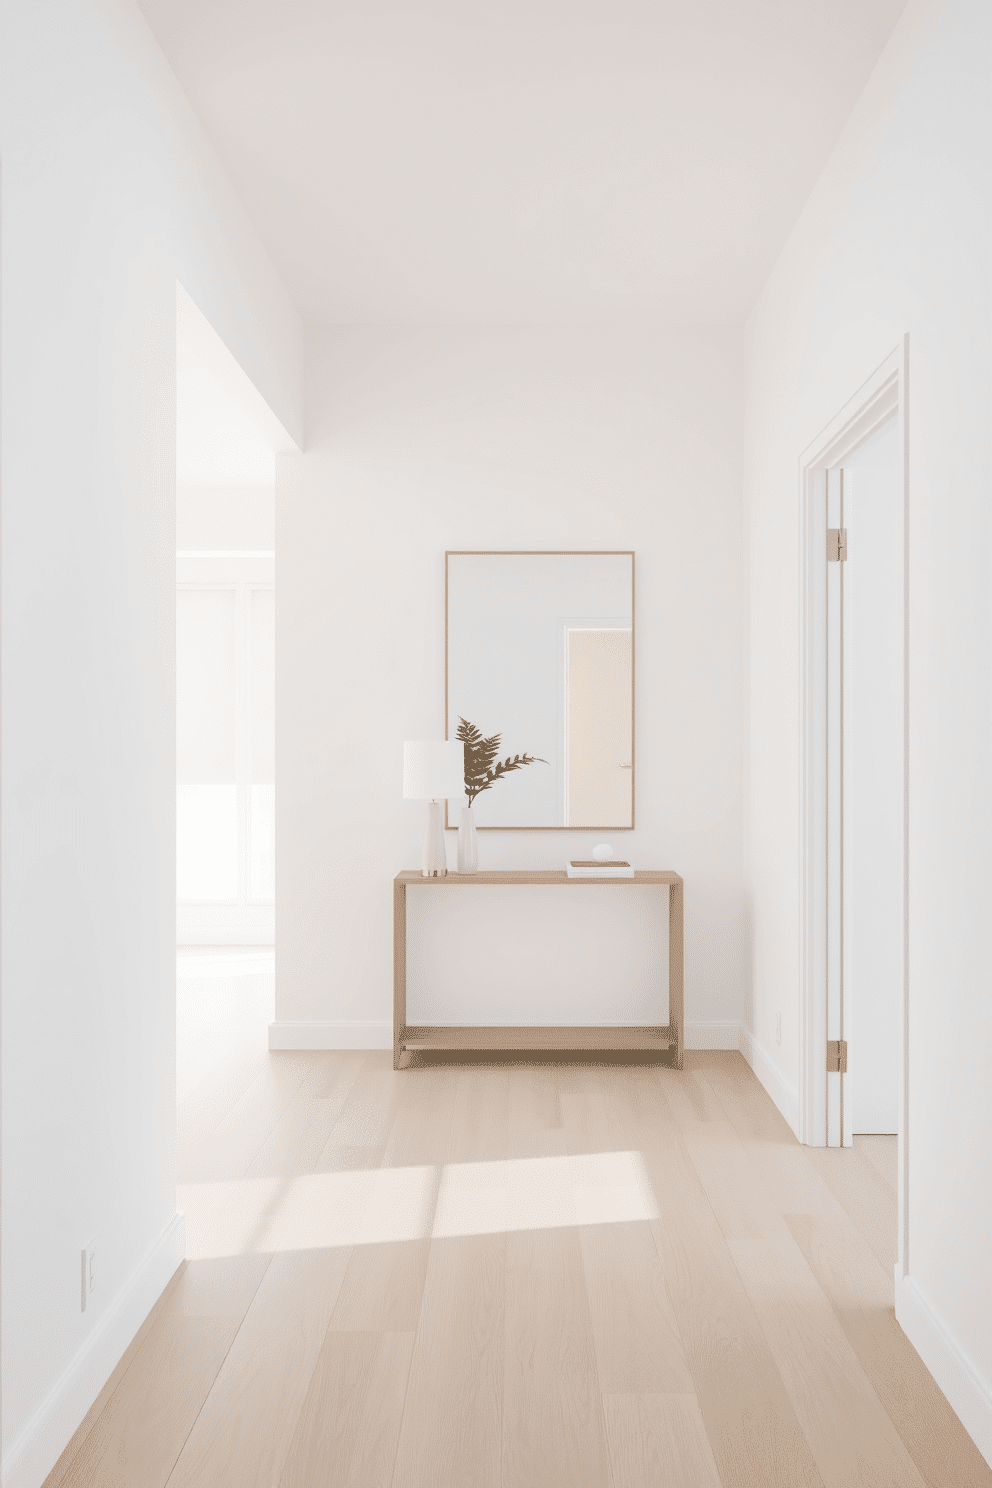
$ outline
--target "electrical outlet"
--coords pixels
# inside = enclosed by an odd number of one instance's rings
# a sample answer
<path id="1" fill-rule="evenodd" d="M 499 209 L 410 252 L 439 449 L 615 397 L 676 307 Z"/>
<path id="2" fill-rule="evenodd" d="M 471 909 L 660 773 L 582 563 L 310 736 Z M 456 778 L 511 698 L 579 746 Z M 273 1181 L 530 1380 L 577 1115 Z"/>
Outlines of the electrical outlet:
<path id="1" fill-rule="evenodd" d="M 782 1042 L 782 1017 L 781 1010 L 777 1010 L 776 1017 L 776 1041 L 779 1046 Z"/>
<path id="2" fill-rule="evenodd" d="M 96 1256 L 97 1242 L 94 1237 L 81 1251 L 81 1311 L 86 1312 L 89 1299 L 95 1288 L 96 1282 Z"/>

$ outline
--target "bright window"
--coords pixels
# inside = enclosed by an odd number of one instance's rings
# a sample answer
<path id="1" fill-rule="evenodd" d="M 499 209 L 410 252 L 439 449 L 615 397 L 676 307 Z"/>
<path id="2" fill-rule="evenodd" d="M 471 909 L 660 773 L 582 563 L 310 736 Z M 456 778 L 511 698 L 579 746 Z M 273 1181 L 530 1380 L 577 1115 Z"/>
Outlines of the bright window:
<path id="1" fill-rule="evenodd" d="M 275 636 L 274 565 L 272 554 L 179 553 L 177 581 L 177 891 L 182 937 L 184 906 L 227 906 L 249 920 L 253 906 L 272 906 L 275 886 L 274 783 L 274 650 Z M 238 937 L 238 925 L 232 921 L 231 936 Z"/>

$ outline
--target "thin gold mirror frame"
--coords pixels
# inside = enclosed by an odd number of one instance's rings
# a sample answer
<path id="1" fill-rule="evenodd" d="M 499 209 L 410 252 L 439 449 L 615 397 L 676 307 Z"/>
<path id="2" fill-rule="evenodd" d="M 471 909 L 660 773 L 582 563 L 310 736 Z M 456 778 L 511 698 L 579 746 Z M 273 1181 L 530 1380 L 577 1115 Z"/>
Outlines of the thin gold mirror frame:
<path id="1" fill-rule="evenodd" d="M 478 825 L 476 831 L 543 831 L 608 832 L 631 831 L 635 828 L 636 776 L 636 729 L 635 725 L 636 663 L 635 550 L 445 550 L 445 739 L 449 739 L 449 563 L 452 558 L 505 556 L 512 557 L 630 557 L 631 653 L 631 799 L 630 822 L 628 826 L 606 825 L 575 826 L 561 825 Z M 457 830 L 457 824 L 449 820 L 449 804 L 445 801 L 445 830 Z"/>

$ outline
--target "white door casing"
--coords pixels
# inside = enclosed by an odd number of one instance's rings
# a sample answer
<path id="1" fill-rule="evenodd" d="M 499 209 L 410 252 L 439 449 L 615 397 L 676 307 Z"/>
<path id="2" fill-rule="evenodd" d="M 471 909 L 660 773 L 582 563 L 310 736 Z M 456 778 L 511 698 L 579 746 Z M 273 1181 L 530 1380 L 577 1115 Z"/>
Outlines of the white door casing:
<path id="1" fill-rule="evenodd" d="M 852 1133 L 896 1133 L 898 1129 L 898 1040 L 902 946 L 902 778 L 904 715 L 903 515 L 899 429 L 895 414 L 847 459 L 842 468 L 849 555 L 844 566 L 847 650 L 845 672 L 845 929 L 849 1089 L 847 1116 Z"/>
<path id="2" fill-rule="evenodd" d="M 818 520 L 822 524 L 825 573 L 824 593 L 825 783 L 824 799 L 826 872 L 825 899 L 824 975 L 826 987 L 826 1040 L 848 1045 L 850 989 L 848 835 L 849 808 L 845 788 L 848 782 L 850 751 L 850 716 L 848 702 L 851 631 L 848 614 L 847 558 L 832 557 L 828 540 L 829 533 L 848 534 L 843 467 L 824 471 L 824 497 Z M 850 1111 L 851 1080 L 845 1070 L 828 1071 L 826 1079 L 825 1145 L 840 1146 L 853 1144 Z M 842 552 L 841 540 L 834 540 L 833 553 Z"/>
<path id="3" fill-rule="evenodd" d="M 896 468 L 893 485 L 896 567 L 902 593 L 896 599 L 901 690 L 901 728 L 894 790 L 902 809 L 895 852 L 898 865 L 898 1018 L 891 1035 L 898 1051 L 899 1221 L 899 1272 L 904 1275 L 908 1264 L 907 1206 L 908 1102 L 908 709 L 908 396 L 909 340 L 908 335 L 800 456 L 800 829 L 799 852 L 800 902 L 800 1004 L 799 1137 L 810 1145 L 824 1145 L 828 1139 L 828 1078 L 838 1082 L 836 1123 L 839 1140 L 839 1076 L 827 1076 L 828 986 L 831 974 L 828 933 L 828 877 L 840 864 L 828 858 L 830 796 L 828 790 L 828 581 L 839 589 L 839 579 L 827 573 L 842 566 L 827 562 L 826 541 L 827 521 L 828 471 L 833 471 L 839 507 L 841 466 L 850 466 L 847 510 L 856 513 L 860 474 L 857 455 L 890 418 L 895 420 Z M 845 1013 L 845 1033 L 849 1046 L 849 1090 L 854 1098 L 857 1014 L 852 1003 Z M 851 977 L 852 924 L 846 927 L 847 963 L 835 962 L 835 970 Z M 852 630 L 848 625 L 847 650 L 835 652 L 851 669 Z M 845 582 L 856 604 L 858 595 L 849 560 Z M 855 1103 L 854 1126 L 845 1110 L 845 1141 L 858 1124 Z M 847 847 L 858 839 L 847 815 Z M 838 1038 L 839 1005 L 829 1035 Z M 845 737 L 849 751 L 852 746 L 850 716 Z"/>

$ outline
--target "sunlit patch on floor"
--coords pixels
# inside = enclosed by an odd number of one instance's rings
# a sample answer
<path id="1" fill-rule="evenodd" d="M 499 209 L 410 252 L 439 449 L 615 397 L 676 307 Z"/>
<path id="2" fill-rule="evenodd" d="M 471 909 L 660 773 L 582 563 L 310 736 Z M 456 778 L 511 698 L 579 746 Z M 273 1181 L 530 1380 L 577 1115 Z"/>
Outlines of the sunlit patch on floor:
<path id="1" fill-rule="evenodd" d="M 184 1186 L 180 1200 L 190 1208 L 189 1254 L 200 1258 L 254 1252 L 273 1252 L 373 1244 L 586 1225 L 624 1223 L 656 1218 L 659 1210 L 640 1151 L 619 1151 L 576 1156 L 560 1156 L 315 1173 L 283 1179 L 255 1179 Z"/>

